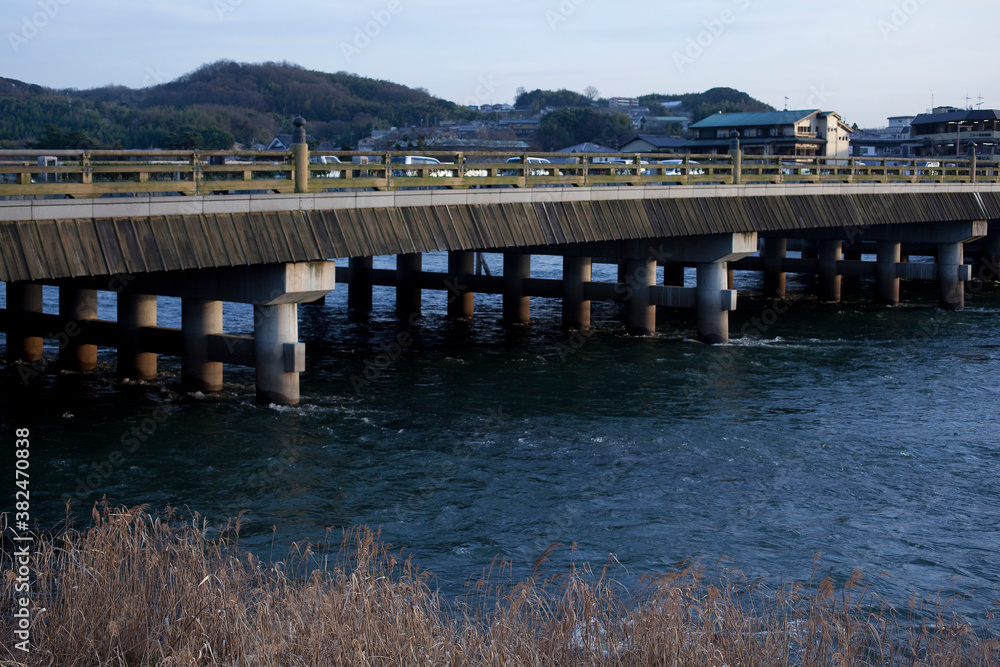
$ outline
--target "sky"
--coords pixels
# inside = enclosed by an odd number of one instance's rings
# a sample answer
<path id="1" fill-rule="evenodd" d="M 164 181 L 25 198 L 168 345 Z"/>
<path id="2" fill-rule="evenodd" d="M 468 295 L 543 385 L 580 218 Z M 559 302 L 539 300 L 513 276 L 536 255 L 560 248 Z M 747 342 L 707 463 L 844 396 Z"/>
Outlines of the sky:
<path id="1" fill-rule="evenodd" d="M 460 104 L 512 103 L 518 89 L 596 88 L 602 97 L 701 92 L 716 86 L 734 87 L 779 109 L 824 109 L 862 127 L 885 126 L 887 116 L 920 114 L 935 106 L 1000 108 L 1000 84 L 993 74 L 1000 57 L 1000 43 L 990 31 L 1000 14 L 996 0 L 840 0 L 833 2 L 770 0 L 433 0 L 291 0 L 282 3 L 260 0 L 4 0 L 0 26 L 0 76 L 54 88 L 91 88 L 111 84 L 140 88 L 172 80 L 207 63 L 225 59 L 251 63 L 284 61 L 324 72 L 343 71 L 420 88 Z"/>

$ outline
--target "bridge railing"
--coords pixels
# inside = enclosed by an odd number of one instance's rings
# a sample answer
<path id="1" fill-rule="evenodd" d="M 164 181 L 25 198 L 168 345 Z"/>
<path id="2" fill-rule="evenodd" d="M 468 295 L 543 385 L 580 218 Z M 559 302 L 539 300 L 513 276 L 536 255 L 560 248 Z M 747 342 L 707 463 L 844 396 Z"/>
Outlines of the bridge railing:
<path id="1" fill-rule="evenodd" d="M 686 155 L 601 153 L 536 153 L 516 155 L 491 152 L 381 152 L 310 152 L 308 192 L 360 189 L 389 190 L 421 188 L 553 187 L 733 184 L 734 161 L 731 155 Z M 291 151 L 30 151 L 0 150 L 0 197 L 25 196 L 97 197 L 151 194 L 199 195 L 238 192 L 295 192 L 295 163 Z M 1000 182 L 1000 163 L 961 158 L 842 158 L 750 155 L 741 154 L 740 183 L 935 183 Z"/>

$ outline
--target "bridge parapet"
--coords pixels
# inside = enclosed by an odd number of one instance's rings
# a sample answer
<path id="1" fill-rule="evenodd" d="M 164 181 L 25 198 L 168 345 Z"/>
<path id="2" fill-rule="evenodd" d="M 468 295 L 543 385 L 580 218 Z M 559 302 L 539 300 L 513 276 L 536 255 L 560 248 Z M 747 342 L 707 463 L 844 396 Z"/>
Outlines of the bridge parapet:
<path id="1" fill-rule="evenodd" d="M 549 188 L 556 187 L 732 184 L 943 183 L 1000 183 L 1000 163 L 978 160 L 973 156 L 943 160 L 920 158 L 871 159 L 750 155 L 739 151 L 716 155 L 690 155 L 598 153 L 536 153 L 515 156 L 492 152 L 425 152 L 417 163 L 411 153 L 313 152 L 297 151 L 0 151 L 0 198 L 57 196 L 77 198 L 138 195 L 204 195 L 249 192 L 283 193 L 358 190 L 525 188 Z M 302 165 L 307 163 L 308 179 L 302 177 Z"/>

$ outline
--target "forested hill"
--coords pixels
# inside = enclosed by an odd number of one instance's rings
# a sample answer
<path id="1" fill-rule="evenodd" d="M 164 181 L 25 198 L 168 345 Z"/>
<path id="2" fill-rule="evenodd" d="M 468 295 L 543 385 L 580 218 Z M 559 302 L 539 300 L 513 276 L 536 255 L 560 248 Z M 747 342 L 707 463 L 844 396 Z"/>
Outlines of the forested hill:
<path id="1" fill-rule="evenodd" d="M 0 147 L 90 148 L 103 147 L 229 148 L 235 140 L 247 144 L 268 142 L 275 134 L 292 132 L 291 119 L 300 114 L 308 120 L 307 132 L 317 140 L 343 144 L 365 137 L 372 129 L 478 117 L 478 113 L 418 89 L 344 73 L 331 74 L 307 70 L 287 63 L 242 64 L 224 60 L 204 66 L 171 82 L 137 90 L 118 86 L 86 90 L 54 90 L 7 79 L 0 79 Z"/>
<path id="2" fill-rule="evenodd" d="M 675 95 L 654 94 L 642 96 L 638 98 L 640 105 L 650 107 L 672 101 L 681 101 L 681 108 L 691 116 L 694 123 L 710 115 L 718 113 L 759 112 L 775 111 L 774 107 L 752 97 L 748 94 L 732 88 L 722 87 L 716 87 L 701 93 L 690 93 Z"/>

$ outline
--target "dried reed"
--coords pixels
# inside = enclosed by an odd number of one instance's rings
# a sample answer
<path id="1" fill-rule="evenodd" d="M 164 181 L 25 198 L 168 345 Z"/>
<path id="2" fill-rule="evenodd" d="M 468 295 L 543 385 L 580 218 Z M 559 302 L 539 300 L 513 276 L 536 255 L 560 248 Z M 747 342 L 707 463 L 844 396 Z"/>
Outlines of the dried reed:
<path id="1" fill-rule="evenodd" d="M 926 613 L 918 604 L 902 612 L 887 606 L 863 584 L 860 571 L 839 587 L 831 580 L 771 588 L 732 569 L 708 578 L 698 566 L 682 566 L 669 573 L 636 581 L 613 559 L 599 571 L 577 564 L 558 574 L 542 574 L 555 545 L 540 558 L 531 576 L 516 581 L 509 561 L 498 559 L 456 603 L 442 602 L 429 577 L 382 542 L 379 533 L 363 526 L 340 534 L 339 551 L 327 545 L 295 545 L 285 561 L 263 562 L 239 546 L 239 519 L 211 532 L 198 516 L 183 521 L 171 510 L 156 516 L 145 508 L 115 508 L 105 505 L 93 509 L 91 526 L 83 531 L 67 527 L 55 535 L 39 536 L 33 555 L 32 651 L 27 655 L 15 649 L 11 614 L 0 619 L 3 664 L 152 666 L 197 665 L 688 665 L 772 666 L 777 665 L 1000 665 L 1000 642 L 939 604 Z M 15 594 L 10 549 L 3 552 L 6 575 L 0 603 L 13 610 Z"/>

